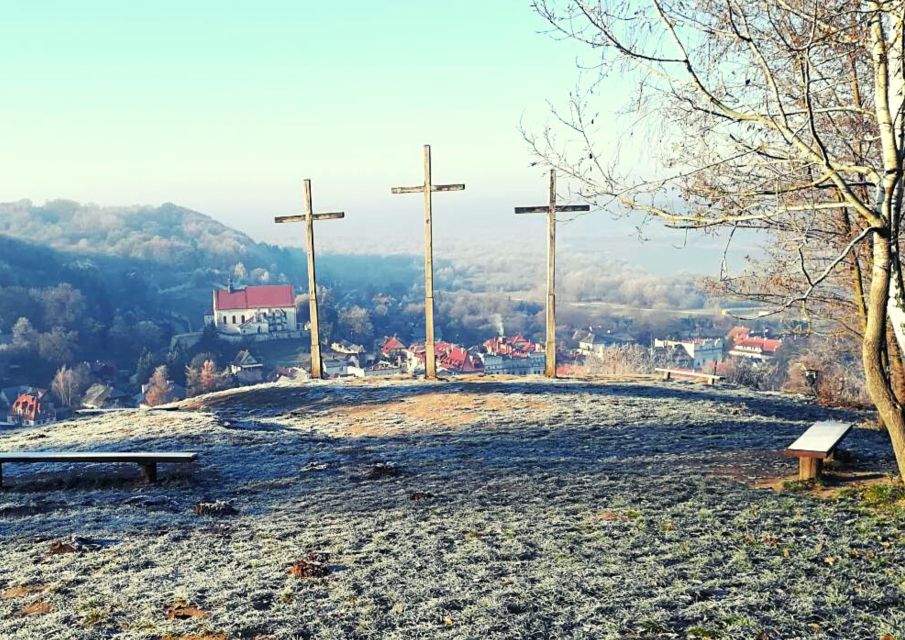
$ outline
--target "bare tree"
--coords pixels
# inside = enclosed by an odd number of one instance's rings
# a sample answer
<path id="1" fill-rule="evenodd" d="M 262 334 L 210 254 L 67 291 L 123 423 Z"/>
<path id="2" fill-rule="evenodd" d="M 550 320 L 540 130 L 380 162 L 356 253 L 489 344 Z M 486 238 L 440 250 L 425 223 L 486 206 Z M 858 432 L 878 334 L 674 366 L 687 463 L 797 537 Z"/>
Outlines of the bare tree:
<path id="1" fill-rule="evenodd" d="M 679 0 L 535 0 L 534 6 L 558 34 L 585 44 L 596 54 L 592 84 L 572 96 L 567 111 L 553 111 L 559 123 L 527 138 L 545 162 L 571 175 L 588 201 L 616 213 L 655 217 L 679 229 L 727 229 L 730 240 L 738 229 L 756 229 L 775 241 L 768 270 L 758 282 L 741 285 L 723 268 L 722 281 L 761 296 L 778 313 L 791 308 L 810 310 L 835 303 L 851 312 L 837 317 L 858 336 L 868 392 L 890 434 L 901 473 L 905 476 L 905 413 L 894 383 L 905 341 L 905 315 L 899 247 L 902 214 L 905 123 L 903 117 L 905 1 L 704 0 L 690 4 Z M 616 72 L 637 83 L 631 108 L 648 133 L 658 135 L 662 162 L 643 176 L 622 176 L 603 148 L 602 123 L 592 110 L 599 78 Z"/>
<path id="2" fill-rule="evenodd" d="M 649 350 L 639 345 L 614 345 L 605 348 L 593 355 L 587 357 L 585 365 L 588 372 L 593 375 L 628 375 L 653 373 L 654 364 Z"/>
<path id="3" fill-rule="evenodd" d="M 54 394 L 63 406 L 70 407 L 78 406 L 88 381 L 87 371 L 82 366 L 70 368 L 63 364 L 57 371 L 52 381 L 51 388 Z"/>

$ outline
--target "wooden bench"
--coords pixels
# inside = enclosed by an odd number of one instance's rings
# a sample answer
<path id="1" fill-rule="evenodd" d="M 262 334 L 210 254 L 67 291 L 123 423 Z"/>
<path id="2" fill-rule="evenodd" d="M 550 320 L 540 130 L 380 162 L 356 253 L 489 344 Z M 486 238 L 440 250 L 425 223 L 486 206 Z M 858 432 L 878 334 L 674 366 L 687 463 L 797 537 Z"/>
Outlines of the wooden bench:
<path id="1" fill-rule="evenodd" d="M 157 482 L 157 464 L 164 463 L 188 463 L 196 460 L 199 454 L 192 452 L 164 452 L 160 453 L 146 452 L 68 452 L 44 451 L 24 452 L 0 453 L 0 487 L 3 486 L 2 466 L 6 463 L 37 463 L 60 462 L 105 463 L 134 463 L 141 466 L 144 480 L 148 482 Z"/>
<path id="2" fill-rule="evenodd" d="M 834 421 L 822 421 L 814 424 L 786 449 L 785 455 L 799 458 L 799 479 L 804 481 L 818 478 L 822 472 L 824 460 L 831 456 L 838 445 L 853 428 L 853 424 Z"/>
<path id="3" fill-rule="evenodd" d="M 689 370 L 659 368 L 655 368 L 655 371 L 661 373 L 663 381 L 669 381 L 672 376 L 681 376 L 706 379 L 709 385 L 714 385 L 719 381 L 723 379 L 723 377 L 715 374 L 711 374 Z"/>

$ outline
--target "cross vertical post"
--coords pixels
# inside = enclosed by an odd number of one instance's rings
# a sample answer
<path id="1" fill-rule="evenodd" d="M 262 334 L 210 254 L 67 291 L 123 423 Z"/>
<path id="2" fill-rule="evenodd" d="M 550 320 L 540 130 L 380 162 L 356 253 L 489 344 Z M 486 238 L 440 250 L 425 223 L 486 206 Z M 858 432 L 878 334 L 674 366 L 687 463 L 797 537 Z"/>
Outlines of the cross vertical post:
<path id="1" fill-rule="evenodd" d="M 311 377 L 319 379 L 324 375 L 320 350 L 318 304 L 317 299 L 314 234 L 314 221 L 322 219 L 340 219 L 345 217 L 344 212 L 313 213 L 311 182 L 309 178 L 303 181 L 304 189 L 304 201 L 305 213 L 300 215 L 279 216 L 274 219 L 276 223 L 283 223 L 304 222 L 306 229 L 306 246 L 309 301 L 309 321 L 311 344 Z"/>
<path id="2" fill-rule="evenodd" d="M 515 214 L 540 213 L 547 213 L 547 262 L 546 285 L 546 328 L 545 351 L 545 375 L 549 378 L 556 378 L 556 339 L 555 286 L 556 212 L 585 212 L 590 210 L 590 205 L 557 205 L 556 184 L 556 170 L 551 168 L 549 178 L 549 187 L 548 202 L 547 206 L 523 207 L 515 207 Z"/>
<path id="3" fill-rule="evenodd" d="M 436 366 L 434 320 L 433 283 L 432 211 L 432 192 L 439 191 L 460 191 L 465 189 L 465 184 L 456 184 L 434 185 L 432 181 L 430 145 L 424 145 L 423 167 L 424 171 L 424 181 L 421 186 L 413 187 L 393 187 L 390 191 L 394 194 L 417 193 L 423 193 L 424 201 L 425 231 L 425 328 L 426 332 L 425 345 L 425 377 L 429 379 L 436 379 Z"/>
<path id="4" fill-rule="evenodd" d="M 545 375 L 549 378 L 556 378 L 556 332 L 555 309 L 555 250 L 556 228 L 556 171 L 551 169 L 549 181 L 549 208 L 547 214 L 547 279 L 546 286 L 547 290 L 546 297 L 546 346 Z"/>

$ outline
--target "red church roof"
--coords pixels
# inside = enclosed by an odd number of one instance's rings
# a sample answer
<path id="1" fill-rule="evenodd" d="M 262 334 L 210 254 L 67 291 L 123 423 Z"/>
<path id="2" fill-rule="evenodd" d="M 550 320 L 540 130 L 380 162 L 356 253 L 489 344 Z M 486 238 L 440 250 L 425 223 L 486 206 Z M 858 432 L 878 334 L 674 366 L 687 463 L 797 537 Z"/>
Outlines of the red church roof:
<path id="1" fill-rule="evenodd" d="M 295 298 L 292 285 L 259 285 L 257 286 L 249 286 L 243 289 L 234 291 L 220 290 L 215 290 L 215 311 L 222 310 L 295 307 Z"/>

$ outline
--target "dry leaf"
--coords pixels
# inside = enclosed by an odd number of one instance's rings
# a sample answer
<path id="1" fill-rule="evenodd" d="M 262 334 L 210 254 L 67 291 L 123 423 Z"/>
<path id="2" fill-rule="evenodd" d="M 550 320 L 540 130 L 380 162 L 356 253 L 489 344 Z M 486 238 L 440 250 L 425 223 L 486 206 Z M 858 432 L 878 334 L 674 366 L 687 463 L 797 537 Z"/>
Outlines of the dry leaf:
<path id="1" fill-rule="evenodd" d="M 10 599 L 22 597 L 38 593 L 44 590 L 46 586 L 40 585 L 22 585 L 20 586 L 12 587 L 8 588 L 0 593 L 0 599 Z"/>

